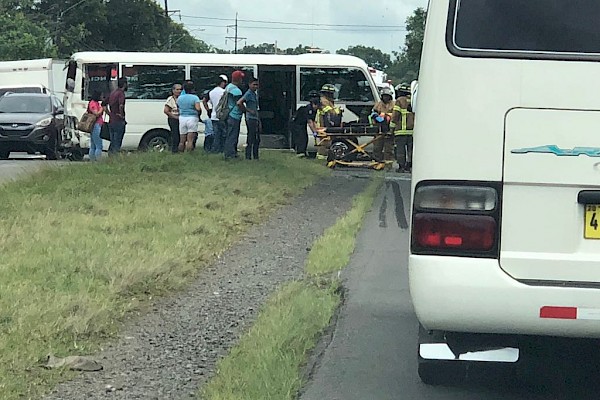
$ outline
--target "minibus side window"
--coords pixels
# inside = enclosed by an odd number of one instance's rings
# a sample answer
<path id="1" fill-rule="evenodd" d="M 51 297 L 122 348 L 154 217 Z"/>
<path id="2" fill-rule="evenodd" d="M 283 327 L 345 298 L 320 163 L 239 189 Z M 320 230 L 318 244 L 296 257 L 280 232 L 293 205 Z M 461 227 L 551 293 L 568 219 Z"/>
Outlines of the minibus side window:
<path id="1" fill-rule="evenodd" d="M 239 70 L 243 71 L 245 75 L 244 82 L 241 89 L 244 93 L 246 91 L 249 85 L 249 80 L 254 74 L 254 67 L 246 66 L 222 66 L 209 65 L 205 66 L 191 66 L 190 73 L 190 77 L 194 84 L 198 95 L 200 95 L 206 91 L 212 90 L 217 84 L 219 75 L 225 74 L 230 82 L 231 76 L 235 70 Z"/>
<path id="2" fill-rule="evenodd" d="M 326 83 L 333 84 L 336 88 L 335 99 L 339 101 L 350 102 L 373 102 L 374 100 L 372 89 L 368 79 L 364 72 L 360 69 L 351 67 L 342 68 L 300 67 L 300 99 L 303 101 L 309 101 L 309 92 L 313 90 L 318 90 Z"/>
<path id="3" fill-rule="evenodd" d="M 182 65 L 178 66 L 174 65 L 172 66 L 132 65 L 124 64 L 122 71 L 123 77 L 127 78 L 128 86 L 126 97 L 129 99 L 165 100 L 172 94 L 172 86 L 176 83 L 182 83 L 185 79 L 185 66 Z"/>
<path id="4" fill-rule="evenodd" d="M 103 99 L 108 99 L 111 92 L 113 90 L 117 87 L 118 69 L 117 64 L 85 64 L 84 71 L 83 100 L 90 101 L 94 92 L 99 91 Z"/>

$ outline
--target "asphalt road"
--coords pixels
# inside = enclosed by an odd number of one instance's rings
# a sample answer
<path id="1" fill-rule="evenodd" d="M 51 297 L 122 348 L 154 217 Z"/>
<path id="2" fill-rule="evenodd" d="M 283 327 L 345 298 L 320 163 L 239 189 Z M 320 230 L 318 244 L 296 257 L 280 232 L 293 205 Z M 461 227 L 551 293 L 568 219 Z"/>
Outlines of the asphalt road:
<path id="1" fill-rule="evenodd" d="M 407 176 L 396 177 L 387 183 L 369 214 L 359 235 L 356 250 L 351 263 L 344 273 L 346 300 L 340 312 L 332 334 L 322 340 L 320 357 L 313 368 L 310 380 L 303 390 L 301 400 L 347 400 L 450 399 L 454 400 L 565 399 L 600 399 L 600 371 L 598 350 L 593 348 L 583 349 L 579 347 L 541 356 L 533 361 L 522 361 L 517 368 L 502 369 L 495 366 L 479 364 L 470 369 L 466 382 L 450 387 L 423 385 L 417 376 L 417 338 L 418 324 L 409 295 L 407 271 L 409 199 L 410 188 Z"/>
<path id="2" fill-rule="evenodd" d="M 63 161 L 46 161 L 45 156 L 35 155 L 28 155 L 25 153 L 12 153 L 10 160 L 0 160 L 0 184 L 10 181 L 39 170 L 50 165 L 58 165 Z"/>

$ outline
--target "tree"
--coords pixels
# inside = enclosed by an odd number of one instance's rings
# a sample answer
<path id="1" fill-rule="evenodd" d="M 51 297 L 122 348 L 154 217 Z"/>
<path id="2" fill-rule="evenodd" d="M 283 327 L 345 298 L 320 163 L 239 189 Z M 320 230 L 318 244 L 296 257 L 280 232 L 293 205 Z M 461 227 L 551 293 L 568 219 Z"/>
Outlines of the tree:
<path id="1" fill-rule="evenodd" d="M 193 37 L 183 26 L 166 17 L 162 8 L 154 0 L 65 0 L 58 2 L 54 0 L 0 0 L 0 17 L 3 22 L 3 30 L 0 34 L 0 59 L 11 60 L 51 56 L 66 58 L 75 52 L 84 50 L 91 51 L 113 50 L 120 51 L 164 51 L 205 52 L 214 50 L 204 42 Z"/>
<path id="2" fill-rule="evenodd" d="M 45 28 L 34 23 L 21 12 L 17 12 L 10 15 L 0 15 L 0 23 L 2 27 L 0 31 L 0 59 L 5 60 L 15 60 L 31 58 L 55 57 L 57 51 L 51 42 L 49 33 Z"/>
<path id="3" fill-rule="evenodd" d="M 384 53 L 380 50 L 373 47 L 368 47 L 361 45 L 351 46 L 346 49 L 340 49 L 335 53 L 346 55 L 352 55 L 362 59 L 370 66 L 380 70 L 386 69 L 392 64 L 391 57 L 389 54 Z"/>
<path id="4" fill-rule="evenodd" d="M 276 47 L 274 43 L 263 43 L 258 45 L 248 45 L 244 46 L 241 50 L 238 50 L 238 53 L 243 54 L 280 54 L 284 52 L 277 47 Z"/>
<path id="5" fill-rule="evenodd" d="M 312 47 L 300 44 L 294 48 L 288 48 L 284 50 L 284 53 L 290 55 L 294 55 L 305 54 L 309 52 L 308 50 Z"/>
<path id="6" fill-rule="evenodd" d="M 399 52 L 393 53 L 396 57 L 392 66 L 388 71 L 388 75 L 393 79 L 408 83 L 418 78 L 424 36 L 426 17 L 426 11 L 422 8 L 417 8 L 412 15 L 407 18 L 406 23 L 407 32 L 403 49 Z"/>
<path id="7" fill-rule="evenodd" d="M 173 23 L 171 26 L 170 41 L 167 50 L 175 52 L 181 52 L 200 53 L 215 52 L 215 49 L 204 42 L 195 38 L 180 24 Z"/>

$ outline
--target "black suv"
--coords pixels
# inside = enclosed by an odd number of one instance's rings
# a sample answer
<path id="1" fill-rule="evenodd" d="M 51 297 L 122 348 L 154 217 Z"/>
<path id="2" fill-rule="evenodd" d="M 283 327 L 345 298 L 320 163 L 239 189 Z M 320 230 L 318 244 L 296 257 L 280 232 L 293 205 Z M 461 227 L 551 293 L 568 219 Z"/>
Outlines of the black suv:
<path id="1" fill-rule="evenodd" d="M 58 150 L 61 134 L 64 128 L 64 110 L 61 102 L 56 96 L 49 94 L 35 93 L 7 93 L 0 97 L 0 159 L 7 159 L 11 151 L 32 153 L 38 151 L 46 155 L 46 159 L 58 159 Z"/>

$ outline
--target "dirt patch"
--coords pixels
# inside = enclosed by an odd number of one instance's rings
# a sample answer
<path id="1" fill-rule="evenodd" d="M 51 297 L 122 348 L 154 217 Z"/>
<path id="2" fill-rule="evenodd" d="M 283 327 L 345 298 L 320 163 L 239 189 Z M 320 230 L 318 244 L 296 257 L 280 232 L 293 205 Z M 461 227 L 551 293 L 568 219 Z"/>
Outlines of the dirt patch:
<path id="1" fill-rule="evenodd" d="M 267 222 L 251 229 L 239 242 L 214 263 L 203 270 L 196 281 L 184 292 L 158 302 L 151 307 L 151 312 L 130 323 L 123 331 L 120 338 L 95 357 L 104 367 L 103 371 L 83 374 L 72 381 L 60 385 L 45 399 L 104 399 L 108 396 L 112 399 L 182 399 L 196 396 L 198 388 L 214 374 L 216 362 L 225 355 L 243 333 L 250 327 L 267 297 L 283 284 L 302 276 L 304 264 L 312 242 L 351 208 L 353 196 L 363 191 L 369 180 L 346 176 L 335 176 L 321 181 L 273 215 Z M 198 245 L 202 247 L 202 238 L 198 237 Z"/>

